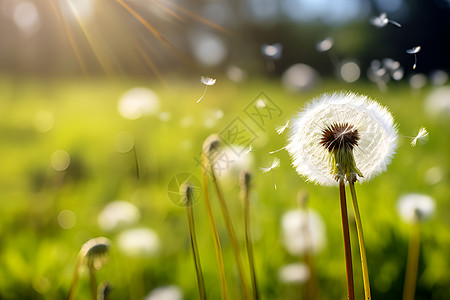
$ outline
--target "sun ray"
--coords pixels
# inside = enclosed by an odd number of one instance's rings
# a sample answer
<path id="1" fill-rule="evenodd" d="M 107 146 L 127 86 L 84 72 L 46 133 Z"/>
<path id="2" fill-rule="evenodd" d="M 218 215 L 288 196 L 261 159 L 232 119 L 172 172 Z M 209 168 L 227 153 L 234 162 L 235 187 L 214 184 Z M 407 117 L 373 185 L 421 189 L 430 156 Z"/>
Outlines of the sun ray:
<path id="1" fill-rule="evenodd" d="M 147 64 L 158 79 L 158 80 L 166 86 L 167 84 L 162 77 L 161 73 L 159 71 L 153 62 L 138 43 L 136 43 L 135 46 L 137 50 L 145 62 Z"/>
<path id="2" fill-rule="evenodd" d="M 184 21 L 183 17 L 175 12 L 171 9 L 166 6 L 158 1 L 159 0 L 153 0 L 154 3 L 159 7 L 169 14 L 173 17 L 180 21 Z"/>
<path id="3" fill-rule="evenodd" d="M 73 51 L 80 66 L 83 71 L 83 72 L 86 76 L 88 73 L 79 51 L 76 44 L 72 34 L 67 23 L 63 17 L 57 6 L 55 4 L 53 0 L 51 0 L 50 3 L 63 27 L 63 30 L 67 37 Z"/>
<path id="4" fill-rule="evenodd" d="M 173 45 L 154 27 L 137 12 L 123 1 L 124 0 L 116 0 L 116 3 L 117 2 L 122 6 L 132 15 L 151 33 L 159 40 L 162 42 L 173 51 L 179 55 L 183 60 L 184 61 L 193 68 L 197 70 L 197 68 L 193 62 Z"/>
<path id="5" fill-rule="evenodd" d="M 112 67 L 103 57 L 99 52 L 100 52 L 98 48 L 96 46 L 94 42 L 92 37 L 88 31 L 85 25 L 82 21 L 80 16 L 71 0 L 66 0 L 75 17 L 76 20 L 80 27 L 96 57 L 103 69 L 108 75 L 110 75 L 114 74 L 114 71 Z"/>

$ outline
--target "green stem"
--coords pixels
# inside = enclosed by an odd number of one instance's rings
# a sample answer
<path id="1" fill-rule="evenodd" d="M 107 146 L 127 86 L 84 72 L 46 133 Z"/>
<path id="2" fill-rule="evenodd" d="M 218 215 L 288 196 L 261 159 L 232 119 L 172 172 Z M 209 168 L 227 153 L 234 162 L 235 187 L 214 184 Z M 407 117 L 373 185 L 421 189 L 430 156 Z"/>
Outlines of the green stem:
<path id="1" fill-rule="evenodd" d="M 95 268 L 92 261 L 89 264 L 90 282 L 91 295 L 93 300 L 97 300 L 97 285 L 95 272 Z"/>
<path id="2" fill-rule="evenodd" d="M 368 270 L 365 246 L 363 234 L 363 230 L 361 220 L 354 183 L 355 181 L 353 177 L 349 182 L 353 205 L 354 211 L 357 230 L 359 246 L 361 258 L 361 263 L 363 279 L 365 298 L 365 300 L 370 300 L 371 298 L 370 286 Z"/>
<path id="3" fill-rule="evenodd" d="M 219 273 L 222 299 L 224 300 L 228 299 L 227 290 L 227 285 L 223 260 L 223 256 L 221 248 L 220 241 L 217 231 L 209 197 L 208 189 L 207 174 L 207 170 L 206 166 L 207 161 L 206 156 L 202 155 L 203 166 L 202 171 L 202 181 L 205 200 L 207 212 L 212 232 L 214 242 L 216 257 Z"/>
<path id="4" fill-rule="evenodd" d="M 195 229 L 192 204 L 186 206 L 186 209 L 189 227 L 191 245 L 193 253 L 194 260 L 196 271 L 198 286 L 200 298 L 202 300 L 206 300 L 206 293 L 203 275 L 200 260 L 197 243 Z"/>
<path id="5" fill-rule="evenodd" d="M 234 229 L 232 225 L 231 219 L 223 194 L 221 190 L 215 174 L 213 166 L 210 167 L 211 174 L 215 187 L 221 207 L 225 222 L 225 223 L 234 253 L 238 269 L 238 271 L 244 294 L 244 299 L 250 299 L 249 289 L 248 288 L 245 279 L 244 270 L 240 255 L 239 247 Z"/>
<path id="6" fill-rule="evenodd" d="M 410 239 L 409 243 L 407 263 L 405 276 L 405 280 L 403 294 L 403 300 L 413 300 L 415 295 L 416 283 L 418 271 L 419 258 L 420 246 L 420 231 L 419 222 L 417 221 L 413 225 L 411 229 Z"/>
<path id="7" fill-rule="evenodd" d="M 82 258 L 80 254 L 79 254 L 77 258 L 77 260 L 74 273 L 73 275 L 71 284 L 68 297 L 67 299 L 69 300 L 73 300 L 74 298 L 75 293 L 75 289 L 77 285 L 79 277 L 79 269 L 81 265 Z"/>
<path id="8" fill-rule="evenodd" d="M 348 300 L 355 300 L 354 293 L 353 270 L 352 266 L 352 262 L 351 247 L 349 229 L 348 220 L 346 199 L 344 178 L 342 176 L 339 180 L 340 200 L 341 215 L 343 231 L 344 246 L 345 252 L 346 268 L 347 282 Z"/>
<path id="9" fill-rule="evenodd" d="M 253 292 L 253 299 L 258 300 L 259 298 L 259 294 L 256 277 L 254 262 L 253 248 L 251 235 L 250 228 L 250 216 L 249 193 L 249 189 L 243 184 L 244 215 L 245 237 L 246 243 L 247 253 L 249 264 L 250 273 Z"/>

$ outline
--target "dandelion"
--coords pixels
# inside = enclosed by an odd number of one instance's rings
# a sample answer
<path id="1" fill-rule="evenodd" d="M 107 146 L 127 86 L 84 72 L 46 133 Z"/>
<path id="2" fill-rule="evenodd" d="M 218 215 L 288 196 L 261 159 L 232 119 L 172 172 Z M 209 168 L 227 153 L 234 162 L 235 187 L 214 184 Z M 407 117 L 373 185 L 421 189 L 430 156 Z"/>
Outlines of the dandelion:
<path id="1" fill-rule="evenodd" d="M 413 147 L 416 146 L 417 142 L 418 142 L 421 144 L 426 143 L 427 139 L 428 141 L 429 134 L 425 127 L 421 127 L 419 130 L 418 134 L 414 137 L 412 138 L 411 143 L 411 144 Z"/>
<path id="2" fill-rule="evenodd" d="M 104 237 L 98 237 L 90 240 L 85 243 L 81 248 L 78 254 L 77 261 L 70 289 L 68 298 L 69 300 L 74 299 L 75 291 L 79 276 L 79 271 L 82 265 L 86 265 L 89 269 L 90 277 L 90 287 L 91 291 L 92 299 L 97 300 L 97 285 L 96 280 L 95 271 L 101 269 L 106 261 L 106 257 L 109 251 L 111 242 L 110 240 Z"/>
<path id="3" fill-rule="evenodd" d="M 428 219 L 434 213 L 435 207 L 434 201 L 430 196 L 422 194 L 408 194 L 401 197 L 398 202 L 397 207 L 400 216 L 403 220 L 411 225 L 411 229 L 408 249 L 408 253 L 403 293 L 403 300 L 412 300 L 414 299 L 416 284 L 418 270 L 420 246 L 420 223 Z"/>
<path id="4" fill-rule="evenodd" d="M 211 77 L 203 76 L 202 75 L 200 80 L 205 86 L 205 88 L 202 95 L 197 101 L 198 104 L 203 98 L 206 92 L 208 86 L 212 86 L 216 83 L 216 79 L 215 79 Z"/>
<path id="5" fill-rule="evenodd" d="M 293 263 L 281 267 L 278 271 L 278 278 L 280 282 L 287 284 L 300 283 L 304 283 L 308 281 L 310 277 L 310 271 L 307 265 L 303 263 Z"/>
<path id="6" fill-rule="evenodd" d="M 407 55 L 408 54 L 410 54 L 414 55 L 414 62 L 413 69 L 416 69 L 417 63 L 417 52 L 418 54 L 421 50 L 421 46 L 418 46 L 414 47 L 410 49 L 406 50 Z"/>
<path id="7" fill-rule="evenodd" d="M 386 13 L 381 13 L 380 15 L 376 17 L 371 19 L 371 23 L 375 26 L 379 28 L 384 27 L 389 23 L 390 23 L 400 28 L 402 27 L 401 24 L 395 21 L 388 19 Z"/>
<path id="8" fill-rule="evenodd" d="M 281 126 L 276 129 L 277 134 L 279 135 L 283 134 L 288 127 L 290 122 L 290 120 L 288 120 L 285 125 Z"/>
<path id="9" fill-rule="evenodd" d="M 169 285 L 165 286 L 161 286 L 154 289 L 145 296 L 144 300 L 183 300 L 183 295 L 182 291 L 178 286 L 174 285 Z"/>
<path id="10" fill-rule="evenodd" d="M 277 158 L 275 158 L 270 167 L 261 168 L 261 171 L 264 173 L 272 172 L 274 183 L 275 191 L 277 188 L 276 182 L 275 180 L 275 176 L 273 171 L 274 169 L 279 167 L 280 165 L 280 160 Z"/>
<path id="11" fill-rule="evenodd" d="M 354 299 L 351 251 L 345 191 L 345 180 L 349 183 L 355 215 L 361 259 L 365 295 L 366 299 L 370 299 L 370 288 L 362 228 L 354 185 L 355 181 L 365 182 L 386 169 L 397 147 L 397 130 L 392 117 L 388 110 L 369 98 L 351 93 L 335 93 L 331 95 L 325 94 L 309 103 L 304 111 L 299 113 L 291 126 L 291 134 L 286 148 L 292 158 L 294 167 L 298 173 L 309 181 L 324 185 L 332 186 L 339 185 L 344 242 L 346 257 L 348 297 Z"/>
<path id="12" fill-rule="evenodd" d="M 129 90 L 123 94 L 119 100 L 118 105 L 118 110 L 121 116 L 127 119 L 132 119 L 130 120 L 138 119 L 144 116 L 149 115 L 156 114 L 159 109 L 159 99 L 157 95 L 151 90 L 147 88 L 141 87 L 137 87 Z"/>
<path id="13" fill-rule="evenodd" d="M 138 208 L 133 204 L 129 202 L 125 201 L 113 201 L 108 203 L 100 213 L 98 217 L 98 224 L 100 228 L 104 231 L 113 231 L 119 228 L 128 226 L 134 224 L 139 221 L 140 217 L 140 213 Z"/>
<path id="14" fill-rule="evenodd" d="M 128 229 L 123 231 L 118 235 L 117 240 L 118 248 L 126 255 L 130 257 L 150 257 L 155 256 L 158 252 L 160 248 L 160 241 L 158 236 L 154 230 L 147 228 L 143 227 L 139 228 Z"/>

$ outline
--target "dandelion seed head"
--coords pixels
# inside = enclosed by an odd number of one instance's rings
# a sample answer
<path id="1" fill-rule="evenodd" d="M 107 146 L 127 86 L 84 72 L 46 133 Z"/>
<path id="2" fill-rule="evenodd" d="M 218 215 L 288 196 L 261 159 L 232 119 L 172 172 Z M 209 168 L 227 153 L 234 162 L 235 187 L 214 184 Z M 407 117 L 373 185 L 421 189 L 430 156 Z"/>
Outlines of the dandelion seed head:
<path id="1" fill-rule="evenodd" d="M 201 76 L 201 77 L 200 81 L 204 84 L 208 86 L 211 86 L 215 84 L 216 83 L 216 79 L 215 79 L 211 77 L 205 76 Z"/>
<path id="2" fill-rule="evenodd" d="M 117 200 L 118 201 L 113 201 L 107 204 L 100 213 L 98 217 L 98 224 L 101 229 L 108 232 L 121 228 L 132 225 L 138 222 L 140 218 L 140 212 L 138 208 L 133 204 L 127 201 Z"/>
<path id="3" fill-rule="evenodd" d="M 169 285 L 165 286 L 161 286 L 154 289 L 145 296 L 144 300 L 183 300 L 183 295 L 182 291 L 178 286 L 172 285 Z"/>
<path id="4" fill-rule="evenodd" d="M 286 250 L 292 255 L 302 255 L 306 253 L 318 253 L 323 249 L 326 243 L 325 232 L 325 225 L 320 215 L 315 211 L 311 209 L 301 210 L 292 210 L 287 212 L 283 215 L 281 224 L 282 232 L 283 244 Z"/>
<path id="5" fill-rule="evenodd" d="M 160 241 L 158 235 L 151 229 L 143 227 L 144 228 L 139 228 L 129 229 L 122 232 L 118 235 L 117 240 L 117 244 L 120 250 L 126 255 L 132 257 L 148 257 L 155 256 L 158 252 L 160 248 Z"/>
<path id="6" fill-rule="evenodd" d="M 400 216 L 405 222 L 410 223 L 421 222 L 426 220 L 431 217 L 435 210 L 435 204 L 434 199 L 427 195 L 423 194 L 410 193 L 403 196 L 398 200 L 397 207 Z"/>
<path id="7" fill-rule="evenodd" d="M 426 142 L 428 139 L 429 134 L 425 127 L 421 127 L 417 135 L 413 138 L 412 137 L 411 144 L 413 146 L 415 146 L 417 143 L 418 142 L 422 144 Z"/>
<path id="8" fill-rule="evenodd" d="M 440 117 L 444 119 L 448 118 L 450 115 L 450 86 L 441 86 L 443 87 L 438 87 L 431 90 L 427 97 L 425 101 L 425 110 L 427 114 L 433 117 Z"/>
<path id="9" fill-rule="evenodd" d="M 285 284 L 302 283 L 303 283 L 307 282 L 310 277 L 310 271 L 307 265 L 303 263 L 291 263 L 293 264 L 286 265 L 282 267 L 278 270 L 278 277 L 279 281 Z"/>
<path id="10" fill-rule="evenodd" d="M 118 111 L 124 118 L 133 120 L 138 119 L 144 116 L 155 114 L 159 111 L 159 99 L 157 95 L 151 90 L 147 88 L 140 87 L 136 87 L 129 90 L 122 95 L 118 103 Z"/>
<path id="11" fill-rule="evenodd" d="M 364 177 L 359 177 L 358 180 L 362 182 L 369 180 L 386 169 L 397 147 L 397 130 L 392 116 L 388 110 L 366 96 L 349 93 L 336 93 L 332 94 L 325 94 L 312 100 L 293 120 L 290 127 L 290 135 L 286 148 L 290 155 L 297 172 L 307 180 L 319 184 L 331 186 L 337 185 L 333 169 L 332 155 L 327 147 L 337 147 L 339 139 L 352 148 L 356 166 Z M 329 129 L 334 129 L 333 133 L 328 133 Z M 338 139 L 334 142 L 332 134 Z"/>

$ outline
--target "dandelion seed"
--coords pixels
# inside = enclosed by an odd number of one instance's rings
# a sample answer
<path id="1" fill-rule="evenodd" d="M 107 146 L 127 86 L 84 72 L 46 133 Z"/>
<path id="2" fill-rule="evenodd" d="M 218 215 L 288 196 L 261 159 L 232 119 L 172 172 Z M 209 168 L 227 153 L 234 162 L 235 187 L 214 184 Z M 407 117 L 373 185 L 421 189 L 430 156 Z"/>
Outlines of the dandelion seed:
<path id="1" fill-rule="evenodd" d="M 253 151 L 253 147 L 250 143 L 248 150 L 243 154 L 246 155 Z"/>
<path id="2" fill-rule="evenodd" d="M 417 52 L 418 54 L 421 50 L 421 46 L 418 46 L 414 47 L 410 49 L 406 50 L 407 55 L 408 54 L 410 54 L 414 55 L 414 62 L 413 69 L 416 69 L 417 63 Z"/>
<path id="3" fill-rule="evenodd" d="M 278 167 L 280 166 L 280 160 L 277 158 L 275 158 L 270 167 L 265 168 L 261 168 L 261 170 L 264 174 L 265 173 L 271 172 L 273 177 L 275 190 L 277 190 L 277 187 L 275 177 L 273 170 Z"/>
<path id="4" fill-rule="evenodd" d="M 388 19 L 386 13 L 381 13 L 380 15 L 376 17 L 371 19 L 371 23 L 375 26 L 379 28 L 384 27 L 389 23 L 390 23 L 400 28 L 402 27 L 401 24 L 395 21 Z"/>
<path id="5" fill-rule="evenodd" d="M 198 104 L 203 98 L 206 92 L 208 86 L 212 86 L 216 83 L 216 79 L 215 79 L 211 77 L 203 76 L 202 75 L 200 80 L 205 86 L 205 88 L 202 95 L 197 101 Z"/>
<path id="6" fill-rule="evenodd" d="M 286 129 L 288 128 L 290 121 L 291 120 L 288 120 L 285 125 L 277 128 L 276 131 L 278 135 L 279 135 L 283 134 Z"/>
<path id="7" fill-rule="evenodd" d="M 362 182 L 367 181 L 376 175 L 386 170 L 397 147 L 397 130 L 392 116 L 388 110 L 366 96 L 349 93 L 335 93 L 330 95 L 325 94 L 313 100 L 307 106 L 292 123 L 289 142 L 286 148 L 293 160 L 293 164 L 298 174 L 315 183 L 331 186 L 338 184 L 337 177 L 345 175 L 347 171 L 351 173 L 358 173 L 358 179 Z M 344 155 L 345 159 L 336 165 L 338 157 L 333 157 L 333 151 L 342 151 L 352 153 L 354 158 Z"/>
<path id="8" fill-rule="evenodd" d="M 428 140 L 429 134 L 425 127 L 421 127 L 417 135 L 411 140 L 411 144 L 413 147 L 416 146 L 417 142 L 418 142 L 421 144 L 425 143 Z"/>
<path id="9" fill-rule="evenodd" d="M 285 149 L 287 148 L 285 147 L 283 147 L 277 150 L 271 151 L 270 150 L 269 154 L 273 154 Z"/>

